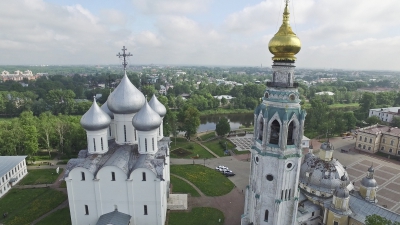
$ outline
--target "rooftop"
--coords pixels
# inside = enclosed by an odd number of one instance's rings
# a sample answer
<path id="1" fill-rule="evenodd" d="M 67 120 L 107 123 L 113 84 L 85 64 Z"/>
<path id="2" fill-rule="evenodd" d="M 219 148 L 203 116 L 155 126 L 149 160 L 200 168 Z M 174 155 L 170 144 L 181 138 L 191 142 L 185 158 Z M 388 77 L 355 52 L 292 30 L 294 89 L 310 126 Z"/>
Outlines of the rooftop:
<path id="1" fill-rule="evenodd" d="M 396 127 L 392 127 L 383 125 L 375 125 L 367 127 L 363 128 L 361 128 L 357 131 L 370 134 L 379 134 L 379 133 L 396 136 L 400 136 L 400 129 Z"/>
<path id="2" fill-rule="evenodd" d="M 28 156 L 0 156 L 0 177 L 4 176 L 4 175 L 17 165 L 27 157 Z"/>

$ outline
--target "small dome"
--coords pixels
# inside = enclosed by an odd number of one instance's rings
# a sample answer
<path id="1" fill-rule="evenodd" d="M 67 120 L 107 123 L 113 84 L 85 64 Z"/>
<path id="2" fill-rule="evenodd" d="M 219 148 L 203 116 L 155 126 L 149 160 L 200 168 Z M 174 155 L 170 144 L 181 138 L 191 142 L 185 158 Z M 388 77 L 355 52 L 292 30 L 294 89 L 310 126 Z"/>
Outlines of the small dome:
<path id="1" fill-rule="evenodd" d="M 349 197 L 349 192 L 347 188 L 341 187 L 339 187 L 335 189 L 334 194 L 337 197 L 341 198 L 345 198 Z"/>
<path id="2" fill-rule="evenodd" d="M 147 102 L 145 102 L 145 104 L 135 116 L 133 117 L 132 122 L 133 126 L 139 131 L 148 131 L 153 130 L 159 127 L 162 121 L 160 115 L 151 108 Z"/>
<path id="3" fill-rule="evenodd" d="M 321 144 L 320 149 L 327 150 L 332 150 L 333 148 L 332 144 L 329 142 L 325 142 Z"/>
<path id="4" fill-rule="evenodd" d="M 374 172 L 374 169 L 372 165 L 370 165 L 372 166 L 368 168 L 368 172 Z"/>
<path id="5" fill-rule="evenodd" d="M 109 96 L 107 101 L 107 105 L 111 112 L 115 114 L 130 114 L 138 112 L 141 109 L 145 102 L 145 98 L 143 94 L 132 84 L 125 73 L 125 74 L 120 83 L 114 91 Z"/>
<path id="6" fill-rule="evenodd" d="M 301 43 L 299 39 L 293 31 L 289 23 L 289 15 L 290 15 L 287 2 L 283 14 L 283 21 L 281 26 L 278 31 L 270 41 L 268 46 L 270 52 L 274 55 L 273 60 L 282 61 L 292 61 L 296 60 L 295 55 L 300 51 L 301 47 Z"/>
<path id="7" fill-rule="evenodd" d="M 114 115 L 109 109 L 107 104 L 107 100 L 101 107 L 102 110 L 109 115 L 111 119 L 114 119 Z"/>
<path id="8" fill-rule="evenodd" d="M 80 121 L 81 124 L 84 129 L 88 131 L 95 131 L 100 130 L 106 128 L 110 125 L 111 121 L 111 120 L 108 114 L 103 111 L 97 104 L 95 98 L 93 102 L 93 103 L 89 110 L 83 115 Z"/>
<path id="9" fill-rule="evenodd" d="M 376 187 L 378 186 L 377 181 L 373 178 L 364 177 L 361 181 L 361 185 L 363 185 L 365 187 Z"/>
<path id="10" fill-rule="evenodd" d="M 153 96 L 149 102 L 150 103 L 148 103 L 150 107 L 162 117 L 164 117 L 166 113 L 166 107 L 160 102 L 158 100 L 154 94 L 153 95 Z"/>

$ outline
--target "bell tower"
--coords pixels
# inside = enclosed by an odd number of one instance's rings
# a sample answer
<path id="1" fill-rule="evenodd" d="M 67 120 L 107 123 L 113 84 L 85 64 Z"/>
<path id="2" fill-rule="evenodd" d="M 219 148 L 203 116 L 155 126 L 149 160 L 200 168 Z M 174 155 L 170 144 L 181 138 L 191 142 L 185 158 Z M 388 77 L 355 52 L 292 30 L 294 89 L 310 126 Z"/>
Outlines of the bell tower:
<path id="1" fill-rule="evenodd" d="M 298 187 L 301 159 L 301 148 L 306 112 L 301 109 L 298 89 L 298 84 L 294 82 L 295 56 L 300 50 L 301 42 L 291 28 L 289 22 L 289 15 L 288 0 L 286 0 L 282 24 L 278 31 L 269 43 L 269 50 L 273 55 L 273 80 L 267 83 L 267 87 L 263 97 L 263 102 L 255 109 L 254 118 L 254 143 L 252 147 L 252 152 L 250 176 L 246 192 L 245 208 L 241 223 L 243 225 L 253 224 L 258 225 L 291 225 L 295 223 L 296 219 L 299 192 Z"/>

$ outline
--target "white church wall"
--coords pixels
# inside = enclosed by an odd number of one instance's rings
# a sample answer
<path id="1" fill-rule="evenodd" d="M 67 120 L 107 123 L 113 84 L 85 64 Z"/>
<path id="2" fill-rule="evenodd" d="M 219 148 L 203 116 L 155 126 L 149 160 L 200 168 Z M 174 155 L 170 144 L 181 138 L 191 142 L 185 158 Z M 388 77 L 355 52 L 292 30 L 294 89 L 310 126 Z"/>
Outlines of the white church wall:
<path id="1" fill-rule="evenodd" d="M 154 154 L 157 150 L 158 152 L 158 144 L 157 137 L 158 129 L 153 129 L 155 130 L 147 131 L 137 131 L 138 133 L 138 148 L 140 154 Z"/>
<path id="2" fill-rule="evenodd" d="M 70 171 L 70 172 L 66 179 L 69 203 L 71 215 L 71 219 L 72 225 L 91 224 L 95 224 L 97 221 L 100 215 L 97 209 L 97 205 L 95 193 L 94 182 L 94 177 L 92 173 L 86 169 L 81 167 L 77 167 Z M 86 179 L 82 180 L 82 173 L 84 173 L 85 178 Z M 88 214 L 86 214 L 86 205 L 87 207 Z"/>
<path id="3" fill-rule="evenodd" d="M 161 208 L 161 199 L 160 186 L 163 181 L 160 181 L 153 172 L 147 169 L 142 168 L 138 168 L 131 173 L 130 177 L 133 181 L 133 190 L 134 202 L 133 207 L 135 212 L 135 216 L 133 224 L 154 225 L 160 225 L 164 224 Z M 143 173 L 147 174 L 146 175 L 146 181 L 143 181 Z M 145 215 L 145 205 L 147 209 L 147 215 Z"/>
<path id="4" fill-rule="evenodd" d="M 137 143 L 137 135 L 135 129 L 132 124 L 132 119 L 135 114 L 134 113 L 132 114 L 114 114 L 114 121 L 116 128 L 115 136 L 115 140 L 117 144 L 127 144 L 132 145 Z M 126 136 L 126 140 L 125 142 L 125 138 Z M 125 124 L 125 129 L 124 127 Z"/>
<path id="5" fill-rule="evenodd" d="M 103 129 L 98 131 L 86 131 L 87 135 L 88 148 L 88 152 L 91 154 L 103 154 L 107 152 L 108 150 L 108 137 L 107 132 L 108 134 L 108 128 Z"/>
<path id="6" fill-rule="evenodd" d="M 116 207 L 119 212 L 129 214 L 129 201 L 127 188 L 126 183 L 127 177 L 126 173 L 119 168 L 115 166 L 105 166 L 100 169 L 97 174 L 97 178 L 99 183 L 100 188 L 99 193 L 96 197 L 98 203 L 101 202 L 102 206 L 102 212 L 98 213 L 101 215 L 114 211 Z"/>

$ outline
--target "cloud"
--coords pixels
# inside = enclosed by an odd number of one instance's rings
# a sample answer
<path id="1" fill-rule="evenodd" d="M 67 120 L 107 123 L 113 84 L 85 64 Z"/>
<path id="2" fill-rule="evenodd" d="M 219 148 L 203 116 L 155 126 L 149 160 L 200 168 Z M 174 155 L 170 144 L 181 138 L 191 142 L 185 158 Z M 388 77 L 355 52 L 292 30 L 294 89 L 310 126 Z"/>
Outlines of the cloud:
<path id="1" fill-rule="evenodd" d="M 196 13 L 201 12 L 206 10 L 210 0 L 170 0 L 166 1 L 162 0 L 133 0 L 134 6 L 144 13 L 151 14 L 179 14 Z"/>

